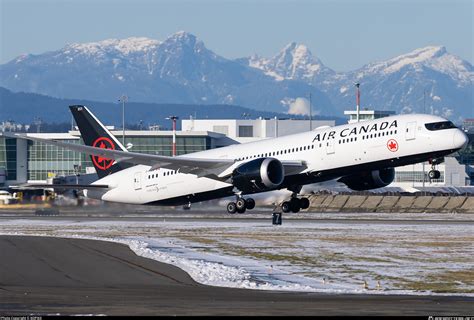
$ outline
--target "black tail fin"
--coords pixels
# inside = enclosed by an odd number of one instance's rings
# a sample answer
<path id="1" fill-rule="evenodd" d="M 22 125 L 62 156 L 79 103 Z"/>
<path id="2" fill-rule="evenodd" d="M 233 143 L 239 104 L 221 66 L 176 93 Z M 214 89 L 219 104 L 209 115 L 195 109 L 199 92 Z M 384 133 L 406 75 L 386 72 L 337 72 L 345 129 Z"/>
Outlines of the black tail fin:
<path id="1" fill-rule="evenodd" d="M 79 105 L 70 106 L 70 109 L 80 132 L 85 145 L 101 148 L 127 151 L 123 146 L 107 129 L 85 106 Z M 97 156 L 91 156 L 91 160 L 100 179 L 112 173 L 114 173 L 126 168 L 127 166 L 121 163 L 117 163 L 113 160 Z"/>

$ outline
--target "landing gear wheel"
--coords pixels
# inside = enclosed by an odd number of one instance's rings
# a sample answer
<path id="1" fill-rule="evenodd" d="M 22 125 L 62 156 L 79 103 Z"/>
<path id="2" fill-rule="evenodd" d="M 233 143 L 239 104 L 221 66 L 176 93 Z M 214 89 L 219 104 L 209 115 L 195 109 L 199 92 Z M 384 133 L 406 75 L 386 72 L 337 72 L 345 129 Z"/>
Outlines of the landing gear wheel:
<path id="1" fill-rule="evenodd" d="M 299 199 L 297 198 L 292 198 L 290 201 L 290 203 L 291 211 L 295 213 L 299 212 L 301 207 L 301 203 Z"/>
<path id="2" fill-rule="evenodd" d="M 301 209 L 305 209 L 309 208 L 310 203 L 308 198 L 301 198 L 300 201 L 300 205 Z"/>
<path id="3" fill-rule="evenodd" d="M 253 209 L 255 207 L 255 203 L 254 199 L 250 198 L 249 198 L 245 200 L 246 204 L 246 208 L 249 210 Z"/>
<path id="4" fill-rule="evenodd" d="M 245 199 L 241 198 L 239 198 L 236 202 L 237 211 L 241 211 L 245 212 L 246 207 L 246 203 Z"/>
<path id="5" fill-rule="evenodd" d="M 429 179 L 431 180 L 435 179 L 439 179 L 440 177 L 440 171 L 436 170 L 430 170 L 428 174 Z"/>
<path id="6" fill-rule="evenodd" d="M 290 212 L 291 211 L 291 207 L 290 202 L 286 201 L 282 203 L 281 207 L 283 212 L 286 213 Z"/>
<path id="7" fill-rule="evenodd" d="M 237 212 L 237 208 L 236 203 L 232 202 L 229 202 L 227 205 L 227 212 L 231 214 L 235 214 Z"/>
<path id="8" fill-rule="evenodd" d="M 239 209 L 237 209 L 237 213 L 241 214 L 245 213 L 246 209 L 244 206 L 243 208 Z"/>

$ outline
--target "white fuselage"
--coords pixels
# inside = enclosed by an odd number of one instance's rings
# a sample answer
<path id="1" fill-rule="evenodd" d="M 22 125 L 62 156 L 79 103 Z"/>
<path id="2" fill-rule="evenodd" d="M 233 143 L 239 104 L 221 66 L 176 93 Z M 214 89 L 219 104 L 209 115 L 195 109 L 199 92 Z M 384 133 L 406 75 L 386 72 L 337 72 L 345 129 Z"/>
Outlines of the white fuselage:
<path id="1" fill-rule="evenodd" d="M 461 148 L 466 142 L 466 136 L 457 128 L 434 131 L 427 130 L 425 124 L 447 120 L 436 116 L 426 115 L 399 115 L 374 120 L 332 127 L 323 128 L 308 132 L 198 152 L 188 156 L 195 158 L 232 159 L 237 161 L 226 171 L 231 172 L 243 163 L 259 158 L 270 157 L 282 160 L 304 161 L 307 168 L 294 179 L 301 177 L 301 185 L 321 181 L 316 173 L 332 172 L 331 179 L 347 174 L 347 169 L 354 173 L 360 168 L 378 170 L 382 164 L 386 167 L 393 167 L 426 160 L 439 154 L 444 155 Z M 188 198 L 190 202 L 201 201 L 194 196 L 209 193 L 208 198 L 216 198 L 231 194 L 232 184 L 213 179 L 161 168 L 154 170 L 145 165 L 137 165 L 105 177 L 95 182 L 95 184 L 105 184 L 110 187 L 105 191 L 87 190 L 87 196 L 108 201 L 137 204 L 171 204 L 166 200 L 183 199 Z M 225 192 L 212 194 L 217 190 L 228 190 Z M 344 168 L 340 175 L 336 172 Z"/>

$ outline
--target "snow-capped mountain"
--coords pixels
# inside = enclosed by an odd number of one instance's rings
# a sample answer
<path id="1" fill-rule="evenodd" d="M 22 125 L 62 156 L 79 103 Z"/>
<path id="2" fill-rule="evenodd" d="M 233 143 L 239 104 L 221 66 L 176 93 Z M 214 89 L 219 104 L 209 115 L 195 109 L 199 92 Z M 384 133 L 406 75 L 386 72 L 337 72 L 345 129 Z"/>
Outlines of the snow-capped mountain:
<path id="1" fill-rule="evenodd" d="M 301 80 L 310 83 L 314 82 L 315 80 L 333 76 L 335 72 L 323 65 L 323 64 L 318 58 L 313 56 L 311 52 L 305 45 L 292 42 L 286 46 L 276 55 L 269 59 L 264 58 L 254 55 L 249 58 L 239 59 L 240 62 L 247 64 L 251 67 L 262 70 L 266 74 L 273 77 L 277 80 Z"/>
<path id="2" fill-rule="evenodd" d="M 289 103 L 299 97 L 307 96 L 311 92 L 320 102 L 317 106 L 325 113 L 332 108 L 329 98 L 323 93 L 311 85 L 298 81 L 277 81 L 272 77 L 265 75 L 261 71 L 221 57 L 205 47 L 204 43 L 191 34 L 184 32 L 177 32 L 163 41 L 159 41 L 145 38 L 112 39 L 99 42 L 82 44 L 70 44 L 60 50 L 37 55 L 26 55 L 0 66 L 0 85 L 14 91 L 23 91 L 44 94 L 64 98 L 78 98 L 103 101 L 115 101 L 122 93 L 126 93 L 133 101 L 165 103 L 235 104 L 263 110 L 287 112 Z"/>
<path id="3" fill-rule="evenodd" d="M 423 48 L 417 49 L 407 54 L 402 55 L 386 61 L 373 63 L 369 64 L 358 72 L 357 76 L 362 79 L 365 75 L 378 74 L 384 74 L 388 75 L 398 72 L 407 67 L 419 72 L 423 71 L 423 67 L 429 68 L 435 71 L 449 75 L 453 80 L 465 85 L 471 83 L 473 79 L 473 70 L 470 64 L 456 56 L 449 54 L 444 46 L 430 46 Z"/>
<path id="4" fill-rule="evenodd" d="M 473 87 L 474 83 L 474 69 L 470 63 L 454 55 L 448 53 L 443 46 L 431 46 L 415 50 L 411 52 L 385 61 L 372 63 L 352 72 L 347 73 L 334 80 L 333 85 L 325 86 L 324 91 L 329 94 L 334 104 L 350 105 L 354 98 L 354 90 L 349 88 L 352 81 L 361 83 L 362 93 L 362 105 L 369 108 L 376 108 L 384 110 L 395 110 L 402 113 L 422 112 L 436 114 L 456 120 L 460 117 L 472 117 L 474 113 Z"/>
<path id="5" fill-rule="evenodd" d="M 472 64 L 447 52 L 444 47 L 434 46 L 418 49 L 406 54 L 384 61 L 370 63 L 354 71 L 338 73 L 327 67 L 302 44 L 290 43 L 273 57 L 267 58 L 256 56 L 232 60 L 227 59 L 206 48 L 203 42 L 190 33 L 178 32 L 161 41 L 145 38 L 111 39 L 98 42 L 79 44 L 70 44 L 59 50 L 37 55 L 24 55 L 0 66 L 0 85 L 14 91 L 39 93 L 62 98 L 77 98 L 104 101 L 115 101 L 124 92 L 134 101 L 164 103 L 233 104 L 269 111 L 286 112 L 294 102 L 312 93 L 314 114 L 338 115 L 355 105 L 354 82 L 360 82 L 362 93 L 361 102 L 362 107 L 401 112 L 423 112 L 439 114 L 457 120 L 461 117 L 474 117 L 473 87 L 474 73 Z"/>
<path id="6" fill-rule="evenodd" d="M 371 63 L 357 70 L 344 73 L 337 73 L 327 67 L 318 59 L 312 56 L 310 52 L 305 46 L 291 43 L 272 58 L 268 59 L 253 56 L 239 61 L 260 70 L 278 80 L 300 80 L 319 88 L 328 95 L 336 109 L 340 112 L 355 105 L 355 89 L 353 85 L 357 82 L 361 83 L 362 95 L 362 107 L 384 110 L 394 110 L 401 113 L 421 112 L 432 113 L 455 119 L 462 117 L 470 117 L 474 115 L 473 87 L 474 79 L 474 70 L 470 63 L 454 55 L 448 53 L 445 47 L 439 46 L 433 46 L 417 49 L 409 53 L 384 61 Z"/>

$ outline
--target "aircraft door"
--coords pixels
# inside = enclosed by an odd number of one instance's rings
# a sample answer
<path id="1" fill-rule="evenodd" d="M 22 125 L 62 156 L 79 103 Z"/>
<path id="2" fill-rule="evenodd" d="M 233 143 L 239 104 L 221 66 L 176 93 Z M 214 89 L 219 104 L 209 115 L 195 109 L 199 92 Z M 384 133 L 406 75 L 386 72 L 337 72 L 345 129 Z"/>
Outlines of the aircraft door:
<path id="1" fill-rule="evenodd" d="M 334 141 L 336 140 L 332 139 L 329 139 L 326 143 L 326 152 L 329 156 L 329 154 L 334 154 L 335 152 Z"/>
<path id="2" fill-rule="evenodd" d="M 417 122 L 408 122 L 406 128 L 406 140 L 414 140 L 416 137 L 416 130 Z"/>
<path id="3" fill-rule="evenodd" d="M 140 190 L 142 187 L 142 181 L 141 176 L 142 178 L 142 173 L 140 172 L 136 172 L 134 176 L 134 189 L 136 190 Z"/>

